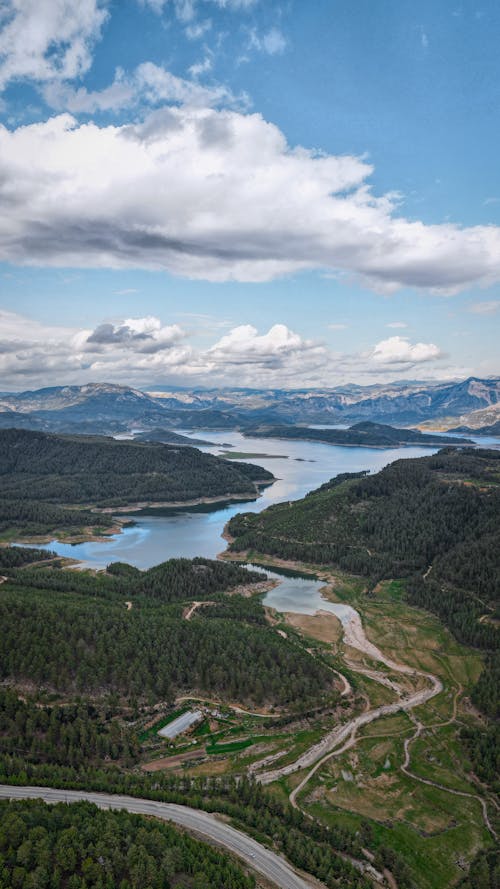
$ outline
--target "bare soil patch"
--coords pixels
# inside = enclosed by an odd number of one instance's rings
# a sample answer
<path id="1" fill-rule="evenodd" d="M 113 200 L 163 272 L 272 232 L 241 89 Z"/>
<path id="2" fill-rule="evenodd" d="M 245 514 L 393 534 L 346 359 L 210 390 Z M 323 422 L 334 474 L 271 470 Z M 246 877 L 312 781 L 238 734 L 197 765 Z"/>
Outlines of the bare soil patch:
<path id="1" fill-rule="evenodd" d="M 311 615 L 288 612 L 285 616 L 287 623 L 307 635 L 321 642 L 333 644 L 337 645 L 342 637 L 342 627 L 340 622 L 336 616 L 327 612 L 321 612 Z"/>
<path id="2" fill-rule="evenodd" d="M 180 754 L 154 760 L 141 766 L 142 771 L 153 772 L 164 770 L 173 769 L 185 762 L 202 758 L 204 754 L 200 750 L 194 751 L 195 750 Z"/>

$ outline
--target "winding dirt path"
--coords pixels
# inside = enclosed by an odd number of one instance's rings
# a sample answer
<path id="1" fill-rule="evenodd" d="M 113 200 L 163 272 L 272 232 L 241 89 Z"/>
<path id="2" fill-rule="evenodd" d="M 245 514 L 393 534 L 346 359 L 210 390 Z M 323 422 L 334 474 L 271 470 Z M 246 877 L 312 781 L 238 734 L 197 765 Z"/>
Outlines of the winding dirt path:
<path id="1" fill-rule="evenodd" d="M 223 701 L 219 701 L 196 695 L 189 695 L 184 695 L 176 696 L 175 702 L 176 704 L 188 701 L 198 701 L 204 703 L 210 704 L 217 707 L 226 707 L 239 714 L 253 716 L 265 719 L 275 719 L 281 715 L 284 715 L 282 711 L 274 713 L 263 713 L 256 711 L 247 710 L 237 705 Z"/>
<path id="2" fill-rule="evenodd" d="M 403 711 L 408 713 L 416 728 L 412 736 L 404 740 L 404 760 L 400 767 L 404 774 L 414 780 L 450 794 L 474 799 L 480 804 L 485 825 L 496 841 L 498 836 L 490 821 L 486 800 L 476 794 L 447 787 L 427 778 L 423 778 L 410 771 L 411 745 L 426 728 L 412 713 L 413 709 L 423 704 L 443 691 L 443 685 L 440 679 L 432 674 L 423 672 L 395 661 L 385 655 L 367 639 L 360 616 L 356 612 L 344 626 L 344 643 L 361 651 L 372 659 L 382 663 L 393 671 L 412 676 L 425 678 L 427 686 L 411 694 L 406 694 L 393 682 L 378 671 L 356 666 L 350 663 L 350 667 L 391 688 L 399 696 L 396 702 L 367 710 L 343 725 L 332 730 L 320 741 L 287 766 L 255 774 L 257 782 L 267 784 L 292 773 L 313 766 L 289 796 L 290 804 L 298 809 L 297 797 L 320 767 L 331 758 L 338 756 L 355 745 L 358 740 L 357 734 L 359 729 L 379 718 Z M 458 699 L 463 690 L 460 685 L 454 695 L 452 715 L 449 719 L 429 727 L 430 729 L 451 724 L 456 719 Z M 253 768 L 259 768 L 258 762 Z"/>
<path id="3" fill-rule="evenodd" d="M 405 755 L 404 760 L 400 767 L 401 771 L 413 780 L 434 787 L 439 790 L 457 796 L 466 797 L 478 801 L 482 809 L 483 819 L 487 828 L 495 840 L 498 840 L 498 835 L 493 827 L 489 818 L 486 800 L 479 795 L 447 787 L 430 779 L 424 778 L 416 774 L 410 770 L 411 753 L 410 750 L 412 744 L 422 733 L 425 729 L 425 726 L 411 714 L 409 714 L 415 724 L 416 728 L 414 733 L 411 737 L 404 740 L 404 751 Z M 454 720 L 450 718 L 447 722 L 438 724 L 444 726 L 449 724 Z"/>
<path id="4" fill-rule="evenodd" d="M 293 762 L 276 769 L 262 772 L 256 775 L 256 780 L 263 784 L 269 784 L 296 771 L 315 766 L 303 782 L 303 787 L 319 766 L 319 762 L 333 754 L 342 743 L 348 742 L 349 746 L 355 742 L 355 736 L 359 728 L 383 716 L 389 716 L 401 711 L 407 711 L 423 704 L 443 691 L 442 681 L 432 674 L 419 671 L 394 661 L 387 657 L 366 637 L 359 614 L 354 613 L 344 625 L 344 643 L 359 650 L 372 659 L 384 664 L 391 670 L 408 675 L 425 677 L 426 687 L 408 695 L 399 694 L 397 701 L 365 711 L 345 724 L 338 726 L 329 732 L 319 741 L 302 754 Z M 297 794 L 296 790 L 294 800 Z"/>

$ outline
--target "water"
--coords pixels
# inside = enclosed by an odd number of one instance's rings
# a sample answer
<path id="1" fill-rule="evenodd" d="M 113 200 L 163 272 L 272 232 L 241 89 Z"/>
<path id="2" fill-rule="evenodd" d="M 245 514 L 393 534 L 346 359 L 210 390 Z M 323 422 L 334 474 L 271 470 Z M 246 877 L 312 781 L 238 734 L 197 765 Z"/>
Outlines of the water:
<path id="1" fill-rule="evenodd" d="M 145 569 L 173 557 L 196 557 L 214 558 L 226 547 L 221 535 L 225 525 L 232 516 L 241 511 L 257 512 L 276 502 L 296 500 L 339 473 L 366 470 L 374 472 L 397 459 L 423 456 L 437 452 L 437 448 L 407 447 L 383 450 L 366 448 L 332 446 L 324 443 L 245 438 L 239 432 L 208 432 L 205 437 L 215 443 L 200 449 L 218 455 L 226 442 L 233 446 L 230 450 L 247 453 L 262 453 L 279 456 L 247 459 L 269 469 L 278 479 L 255 501 L 169 510 L 153 516 L 130 516 L 137 523 L 103 543 L 91 542 L 74 545 L 53 541 L 48 545 L 60 555 L 80 560 L 80 567 L 103 568 L 112 561 L 125 561 L 141 569 Z M 264 596 L 263 603 L 281 612 L 291 611 L 311 615 L 321 610 L 333 613 L 345 626 L 357 613 L 350 605 L 327 601 L 320 592 L 323 582 L 313 577 L 287 571 L 276 572 L 265 569 L 267 575 L 281 582 Z M 478 444 L 483 447 L 500 446 L 499 438 L 477 438 Z M 249 565 L 255 570 L 264 571 L 261 566 Z M 191 434 L 184 430 L 177 430 L 186 435 Z M 191 433 L 192 438 L 200 433 Z"/>
<path id="2" fill-rule="evenodd" d="M 82 567 L 103 568 L 112 561 L 124 561 L 144 569 L 173 557 L 196 557 L 215 558 L 226 546 L 221 536 L 225 525 L 233 515 L 242 511 L 258 512 L 274 503 L 298 499 L 339 473 L 366 470 L 377 471 L 396 459 L 428 455 L 438 449 L 411 447 L 388 449 L 378 449 L 334 446 L 322 443 L 272 439 L 246 438 L 237 432 L 211 432 L 206 432 L 206 438 L 214 442 L 214 446 L 200 448 L 208 453 L 219 454 L 225 442 L 231 444 L 236 452 L 288 455 L 266 458 L 247 458 L 272 472 L 278 479 L 265 489 L 256 501 L 238 502 L 201 510 L 187 507 L 168 511 L 161 515 L 129 516 L 137 523 L 105 542 L 90 542 L 74 545 L 53 541 L 47 546 L 61 556 L 81 560 Z M 192 437 L 199 437 L 199 433 L 192 433 Z M 177 430 L 187 435 L 186 430 Z"/>
<path id="3" fill-rule="evenodd" d="M 298 573 L 281 571 L 276 572 L 251 563 L 246 566 L 252 570 L 263 571 L 269 577 L 280 581 L 280 585 L 275 587 L 267 593 L 262 600 L 264 605 L 274 608 L 279 612 L 292 612 L 313 615 L 319 610 L 326 611 L 335 615 L 344 626 L 358 613 L 348 604 L 337 602 L 332 602 L 324 598 L 320 591 L 325 584 L 311 576 L 302 576 Z"/>

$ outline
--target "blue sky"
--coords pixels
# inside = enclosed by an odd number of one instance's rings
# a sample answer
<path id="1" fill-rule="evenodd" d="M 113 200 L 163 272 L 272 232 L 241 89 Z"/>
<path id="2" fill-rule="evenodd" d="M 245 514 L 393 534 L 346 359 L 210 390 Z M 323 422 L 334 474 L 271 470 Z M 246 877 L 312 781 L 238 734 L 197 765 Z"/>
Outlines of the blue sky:
<path id="1" fill-rule="evenodd" d="M 330 386 L 350 381 L 365 383 L 498 374 L 500 287 L 499 64 L 500 8 L 496 2 L 374 0 L 288 0 L 64 0 L 6 0 L 0 11 L 0 202 L 0 367 L 3 390 L 108 378 L 141 386 L 197 385 Z"/>

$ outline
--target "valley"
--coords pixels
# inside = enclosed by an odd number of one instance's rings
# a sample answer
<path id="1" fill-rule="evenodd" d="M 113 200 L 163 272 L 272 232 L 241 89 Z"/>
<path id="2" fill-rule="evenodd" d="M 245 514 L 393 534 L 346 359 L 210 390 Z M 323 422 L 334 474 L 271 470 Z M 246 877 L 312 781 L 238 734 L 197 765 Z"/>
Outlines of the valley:
<path id="1" fill-rule="evenodd" d="M 371 569 L 336 563 L 329 549 L 320 563 L 313 558 L 315 539 L 326 545 L 321 529 L 327 509 L 338 508 L 350 535 L 359 535 L 343 504 L 346 491 L 385 476 L 367 476 L 363 469 L 389 464 L 394 452 L 346 449 L 319 442 L 288 442 L 283 455 L 283 441 L 270 439 L 268 459 L 278 477 L 241 517 L 236 504 L 198 512 L 190 507 L 136 515 L 135 523 L 107 541 L 68 545 L 54 538 L 49 559 L 71 553 L 88 567 L 79 572 L 36 566 L 41 554 L 35 550 L 18 550 L 17 565 L 2 567 L 2 624 L 10 628 L 0 653 L 4 687 L 23 688 L 52 721 L 58 712 L 66 728 L 51 742 L 28 748 L 5 722 L 0 730 L 2 781 L 12 781 L 22 768 L 26 784 L 123 793 L 185 803 L 233 815 L 248 830 L 258 823 L 261 837 L 270 829 L 252 807 L 238 808 L 234 782 L 250 778 L 249 795 L 262 813 L 278 812 L 281 825 L 298 818 L 293 843 L 273 827 L 272 845 L 298 867 L 321 878 L 326 886 L 393 886 L 432 889 L 457 885 L 464 873 L 493 848 L 498 831 L 493 779 L 487 772 L 478 780 L 474 749 L 485 728 L 484 718 L 470 703 L 484 674 L 485 653 L 469 633 L 468 646 L 455 640 L 438 619 L 416 606 L 423 594 L 407 577 L 375 539 L 360 539 Z M 467 482 L 464 492 L 495 495 L 494 456 L 480 457 L 464 451 L 459 471 Z M 203 720 L 189 733 L 170 742 L 157 734 L 166 721 L 189 709 L 201 709 Z M 421 570 L 431 584 L 450 568 L 443 552 L 435 566 L 427 549 Z M 219 563 L 193 559 L 204 540 L 208 560 L 222 550 L 221 532 L 228 521 L 229 547 Z M 98 734 L 79 760 L 74 751 L 83 730 L 90 738 L 98 725 Z M 307 531 L 299 552 L 290 550 L 305 509 Z M 214 453 L 229 438 L 236 449 L 240 433 L 223 433 L 206 449 Z M 453 448 L 438 466 L 444 478 L 453 479 Z M 268 515 L 282 550 L 269 553 Z M 330 876 L 318 864 L 328 845 Z M 420 565 L 415 549 L 404 571 Z M 183 661 L 183 652 L 197 651 L 195 662 Z M 307 835 L 308 865 L 299 848 Z M 261 536 L 249 536 L 248 515 Z M 335 484 L 325 481 L 341 469 L 344 473 Z M 189 557 L 154 567 L 162 558 Z M 51 667 L 40 673 L 38 657 Z M 168 655 L 157 642 L 168 638 Z M 47 627 L 41 640 L 35 632 L 38 626 Z M 413 458 L 392 465 L 411 467 Z M 320 492 L 308 495 L 315 479 Z M 125 564 L 127 554 L 141 569 Z M 82 711 L 82 694 L 92 710 Z M 430 449 L 422 447 L 416 466 Z M 426 527 L 417 510 L 414 522 Z"/>

